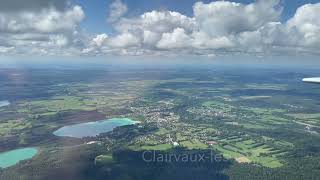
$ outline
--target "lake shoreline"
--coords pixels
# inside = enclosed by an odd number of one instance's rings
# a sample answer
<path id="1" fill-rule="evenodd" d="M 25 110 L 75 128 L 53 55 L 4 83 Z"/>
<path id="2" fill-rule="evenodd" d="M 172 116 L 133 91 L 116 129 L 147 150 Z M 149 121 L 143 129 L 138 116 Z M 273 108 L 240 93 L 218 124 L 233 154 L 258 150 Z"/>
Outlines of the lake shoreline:
<path id="1" fill-rule="evenodd" d="M 81 138 L 86 137 L 93 137 L 99 135 L 99 134 L 109 132 L 113 130 L 114 128 L 127 125 L 132 125 L 137 123 L 141 123 L 138 121 L 134 121 L 128 118 L 110 118 L 112 119 L 108 119 L 102 120 L 89 122 L 76 124 L 62 127 L 53 132 L 54 136 L 65 137 Z"/>

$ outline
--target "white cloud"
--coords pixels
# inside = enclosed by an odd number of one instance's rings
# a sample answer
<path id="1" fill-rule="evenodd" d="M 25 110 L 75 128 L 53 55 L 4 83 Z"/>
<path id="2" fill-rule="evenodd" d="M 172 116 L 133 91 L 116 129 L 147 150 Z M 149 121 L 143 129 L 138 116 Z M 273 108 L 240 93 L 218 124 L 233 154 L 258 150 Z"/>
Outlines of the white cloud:
<path id="1" fill-rule="evenodd" d="M 177 12 L 167 11 L 150 11 L 152 12 L 147 12 L 135 18 L 124 18 L 120 20 L 116 25 L 115 23 L 115 29 L 120 32 L 142 32 L 146 30 L 151 32 L 158 33 L 172 32 L 175 28 L 179 27 L 184 29 L 189 32 L 193 30 L 196 26 L 194 19 L 183 15 Z"/>
<path id="2" fill-rule="evenodd" d="M 320 20 L 319 16 L 320 8 L 320 3 L 316 4 L 307 4 L 297 9 L 297 11 L 293 18 L 291 18 L 287 23 L 287 27 L 292 31 L 290 32 L 296 32 L 290 35 L 301 36 L 301 40 L 299 37 L 299 44 L 302 46 L 314 48 L 319 48 L 320 46 Z"/>
<path id="3" fill-rule="evenodd" d="M 49 11 L 43 12 L 39 15 L 35 16 L 31 14 L 30 16 L 34 21 L 33 27 L 37 30 L 41 32 L 59 32 L 71 30 L 75 29 L 75 28 L 83 19 L 85 15 L 81 7 L 79 6 L 74 6 L 74 7 L 62 13 L 57 11 L 54 9 L 50 9 Z M 28 18 L 27 21 L 29 22 Z"/>
<path id="4" fill-rule="evenodd" d="M 63 12 L 58 11 L 54 8 L 44 9 L 40 11 L 36 12 L 30 11 L 32 12 L 22 12 L 12 13 L 0 12 L 0 32 L 9 33 L 24 33 L 28 32 L 41 33 L 51 33 L 64 32 L 72 30 L 83 20 L 84 16 L 84 12 L 80 6 L 75 6 Z"/>
<path id="5" fill-rule="evenodd" d="M 143 44 L 147 45 L 145 46 L 153 47 L 161 38 L 161 34 L 159 33 L 153 32 L 149 30 L 144 30 L 143 33 Z"/>
<path id="6" fill-rule="evenodd" d="M 295 15 L 286 22 L 281 22 L 282 8 L 279 4 L 280 0 L 258 0 L 253 3 L 245 4 L 226 1 L 215 1 L 207 4 L 200 2 L 194 3 L 192 16 L 188 16 L 172 11 L 160 11 L 154 10 L 135 17 L 129 17 L 125 16 L 128 10 L 127 6 L 120 0 L 113 1 L 110 6 L 108 19 L 113 29 L 112 34 L 103 33 L 95 35 L 82 33 L 79 24 L 84 19 L 85 15 L 81 7 L 76 5 L 66 5 L 67 0 L 52 6 L 43 4 L 37 8 L 29 7 L 22 11 L 20 6 L 15 3 L 6 5 L 20 10 L 9 9 L 11 11 L 0 11 L 0 53 L 22 53 L 32 52 L 51 55 L 55 53 L 71 55 L 85 54 L 94 55 L 114 54 L 127 55 L 192 54 L 208 56 L 233 53 L 257 53 L 261 54 L 284 53 L 288 54 L 299 52 L 315 53 L 320 54 L 320 19 L 318 18 L 320 10 L 320 3 L 312 4 L 307 4 L 297 9 Z M 31 0 L 34 2 L 39 0 Z"/>
<path id="7" fill-rule="evenodd" d="M 108 43 L 107 41 L 108 46 L 118 48 L 123 48 L 135 46 L 139 46 L 140 42 L 140 41 L 137 37 L 130 33 L 123 33 L 115 37 L 109 39 Z"/>
<path id="8" fill-rule="evenodd" d="M 57 35 L 59 36 L 50 36 L 49 40 L 50 38 L 50 41 L 49 42 L 54 46 L 62 47 L 67 45 L 69 43 L 67 37 L 66 37 L 62 35 Z"/>
<path id="9" fill-rule="evenodd" d="M 202 31 L 198 31 L 200 32 L 195 32 L 191 35 L 195 38 L 194 39 L 192 43 L 193 47 L 199 49 L 217 49 L 230 48 L 234 46 L 233 42 L 228 37 L 224 36 L 215 37 L 211 37 L 206 33 Z"/>
<path id="10" fill-rule="evenodd" d="M 114 37 L 110 37 L 106 34 L 100 34 L 93 38 L 89 44 L 89 46 L 81 51 L 82 54 L 93 54 L 97 55 L 103 53 L 111 53 L 118 52 L 115 54 L 128 54 L 131 52 L 125 49 L 129 48 L 134 47 L 138 47 L 140 43 L 140 39 L 139 39 L 130 33 L 123 33 Z M 135 49 L 136 52 L 136 48 Z"/>
<path id="11" fill-rule="evenodd" d="M 161 49 L 170 49 L 183 48 L 190 47 L 191 42 L 192 42 L 191 38 L 187 35 L 186 34 L 184 29 L 180 28 L 176 28 L 172 33 L 163 33 L 161 40 L 157 43 L 157 47 Z"/>
<path id="12" fill-rule="evenodd" d="M 41 3 L 37 6 L 23 9 L 14 2 L 6 4 L 8 7 L 8 11 L 0 11 L 0 39 L 2 43 L 9 47 L 15 47 L 16 53 L 21 54 L 37 53 L 42 54 L 69 54 L 68 50 L 74 49 L 81 44 L 80 36 L 81 36 L 78 30 L 80 22 L 84 19 L 85 15 L 81 7 L 77 5 L 71 6 L 67 6 L 67 2 L 55 3 Z M 0 54 L 5 54 L 5 52 L 1 50 Z M 31 2 L 35 2 L 38 0 L 34 0 Z M 61 7 L 64 3 L 65 7 Z"/>
<path id="13" fill-rule="evenodd" d="M 109 16 L 107 20 L 112 23 L 118 21 L 128 10 L 127 6 L 125 6 L 127 5 L 121 2 L 123 1 L 119 0 L 114 0 L 110 5 L 109 9 L 110 13 L 109 11 Z"/>
<path id="14" fill-rule="evenodd" d="M 98 35 L 94 38 L 93 38 L 92 42 L 95 46 L 100 47 L 104 44 L 105 44 L 108 37 L 108 35 L 106 34 L 100 34 Z"/>
<path id="15" fill-rule="evenodd" d="M 193 9 L 195 18 L 198 24 L 200 29 L 206 33 L 211 36 L 223 36 L 232 34 L 236 34 L 247 31 L 252 31 L 256 30 L 267 23 L 272 21 L 276 21 L 280 18 L 281 10 L 277 10 L 275 7 L 279 2 L 279 0 L 260 0 L 255 3 L 244 5 L 239 3 L 224 1 L 218 1 L 207 4 L 200 2 L 195 3 Z"/>
<path id="16" fill-rule="evenodd" d="M 187 53 L 208 54 L 216 54 L 215 51 L 241 51 L 245 52 L 254 51 L 263 51 L 263 32 L 260 32 L 271 23 L 279 21 L 282 9 L 278 7 L 279 0 L 257 0 L 259 1 L 247 5 L 225 1 L 218 1 L 207 4 L 201 2 L 195 3 L 193 7 L 194 15 L 193 17 L 186 16 L 178 12 L 168 11 L 152 11 L 144 13 L 138 17 L 128 18 L 122 18 L 113 25 L 118 34 L 116 37 L 110 37 L 114 42 L 107 45 L 109 49 L 112 47 L 123 48 L 130 47 L 127 51 L 133 50 L 136 51 L 136 48 L 142 48 L 154 52 L 163 50 L 179 53 L 183 52 Z M 125 43 L 129 37 L 131 41 L 130 46 Z"/>
<path id="17" fill-rule="evenodd" d="M 196 26 L 194 19 L 188 17 L 181 14 L 177 12 L 165 11 L 151 11 L 143 14 L 138 17 L 130 18 L 122 18 L 113 25 L 118 33 L 118 34 L 107 39 L 103 47 L 104 51 L 102 52 L 114 52 L 113 48 L 117 49 L 122 48 L 129 48 L 119 54 L 135 54 L 135 55 L 147 52 L 148 53 L 154 51 L 157 47 L 158 42 L 160 41 L 164 33 L 168 33 L 168 35 L 173 31 L 179 27 L 185 31 L 189 33 L 193 31 Z M 97 47 L 90 47 L 85 50 L 85 52 L 97 52 Z M 137 53 L 137 48 L 142 48 L 142 50 Z"/>

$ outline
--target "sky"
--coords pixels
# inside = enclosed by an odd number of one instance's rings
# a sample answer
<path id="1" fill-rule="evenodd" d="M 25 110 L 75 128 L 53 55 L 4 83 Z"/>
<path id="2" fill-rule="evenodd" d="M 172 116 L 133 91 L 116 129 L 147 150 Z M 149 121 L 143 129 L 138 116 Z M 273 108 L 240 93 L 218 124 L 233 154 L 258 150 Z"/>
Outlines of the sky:
<path id="1" fill-rule="evenodd" d="M 192 7 L 198 0 L 145 0 L 122 0 L 123 3 L 126 4 L 129 10 L 129 15 L 134 16 L 138 16 L 146 12 L 154 10 L 166 10 L 179 12 L 186 15 L 191 16 L 193 15 L 193 11 Z M 77 0 L 75 2 L 83 7 L 86 12 L 86 18 L 83 23 L 83 27 L 87 29 L 91 32 L 102 33 L 107 32 L 111 32 L 112 28 L 104 23 L 100 23 L 105 21 L 106 17 L 106 13 L 109 13 L 109 9 L 107 7 L 114 1 L 102 0 L 90 0 L 89 4 L 87 0 Z M 319 3 L 319 0 L 284 0 L 279 4 L 283 4 L 283 13 L 281 17 L 281 21 L 287 20 L 295 14 L 297 8 L 305 4 L 312 3 Z M 236 2 L 240 3 L 247 4 L 254 2 L 253 0 L 235 0 L 231 2 Z M 202 2 L 208 3 L 213 2 L 212 0 L 203 0 Z"/>
<path id="2" fill-rule="evenodd" d="M 173 59 L 188 59 L 195 57 L 213 59 L 224 57 L 243 57 L 259 58 L 270 57 L 285 57 L 286 61 L 292 57 L 303 59 L 308 58 L 316 62 L 320 54 L 320 0 L 248 0 L 218 1 L 206 0 L 200 1 L 190 0 L 66 0 L 1 0 L 0 5 L 0 58 L 23 56 L 33 57 L 40 56 L 48 59 L 54 56 L 60 56 L 69 58 L 98 57 L 140 57 L 152 59 L 162 59 L 158 57 Z"/>

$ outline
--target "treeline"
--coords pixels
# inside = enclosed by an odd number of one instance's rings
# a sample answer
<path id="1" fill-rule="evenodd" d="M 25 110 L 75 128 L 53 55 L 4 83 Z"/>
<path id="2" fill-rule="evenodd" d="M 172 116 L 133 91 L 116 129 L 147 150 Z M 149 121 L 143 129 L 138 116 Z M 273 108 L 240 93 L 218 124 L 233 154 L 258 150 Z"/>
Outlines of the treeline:
<path id="1" fill-rule="evenodd" d="M 224 169 L 228 168 L 231 162 L 227 161 L 198 161 L 194 162 L 188 161 L 176 161 L 172 162 L 164 161 L 156 161 L 148 162 L 144 161 L 142 157 L 144 152 L 142 151 L 132 151 L 124 150 L 113 153 L 113 157 L 115 161 L 114 165 L 107 168 L 103 166 L 98 168 L 97 173 L 98 174 L 105 179 L 120 180 L 175 180 L 179 179 L 188 180 L 229 180 L 228 176 L 222 173 Z M 182 148 L 178 148 L 173 150 L 169 152 L 164 152 L 158 151 L 154 152 L 154 156 L 158 157 L 162 155 L 164 156 L 169 154 L 174 155 L 185 155 L 187 154 L 191 156 L 193 155 L 202 154 L 206 156 L 211 156 L 212 151 L 195 151 L 187 150 Z"/>
<path id="2" fill-rule="evenodd" d="M 288 159 L 287 165 L 280 168 L 273 168 L 275 169 L 270 168 L 262 167 L 250 164 L 234 164 L 231 168 L 226 171 L 229 176 L 230 180 L 318 180 L 320 176 L 320 157 L 307 157 L 305 158 Z"/>

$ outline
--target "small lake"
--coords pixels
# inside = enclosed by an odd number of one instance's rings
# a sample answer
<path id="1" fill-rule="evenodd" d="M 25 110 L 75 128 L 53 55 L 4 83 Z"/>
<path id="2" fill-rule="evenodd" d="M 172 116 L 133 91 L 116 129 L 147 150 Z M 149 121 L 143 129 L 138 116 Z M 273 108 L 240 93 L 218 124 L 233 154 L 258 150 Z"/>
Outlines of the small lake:
<path id="1" fill-rule="evenodd" d="M 0 154 L 0 167 L 2 168 L 6 168 L 12 166 L 16 164 L 20 161 L 30 159 L 37 154 L 38 150 L 35 148 L 24 148 L 22 149 L 18 149 L 5 152 L 1 153 Z"/>
<path id="2" fill-rule="evenodd" d="M 10 105 L 10 102 L 6 100 L 4 101 L 0 101 L 0 107 L 4 107 Z"/>
<path id="3" fill-rule="evenodd" d="M 113 119 L 108 119 L 99 121 L 84 123 L 77 124 L 68 126 L 65 126 L 52 133 L 57 136 L 72 137 L 78 138 L 87 137 L 91 137 L 99 135 L 101 133 L 109 132 L 113 130 L 115 128 L 121 126 L 127 125 L 131 125 L 136 123 L 138 122 L 127 118 L 111 118 Z"/>

